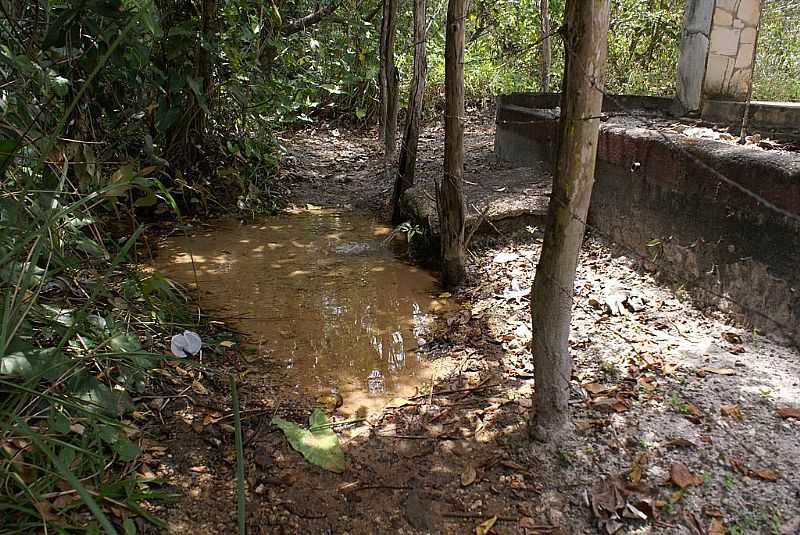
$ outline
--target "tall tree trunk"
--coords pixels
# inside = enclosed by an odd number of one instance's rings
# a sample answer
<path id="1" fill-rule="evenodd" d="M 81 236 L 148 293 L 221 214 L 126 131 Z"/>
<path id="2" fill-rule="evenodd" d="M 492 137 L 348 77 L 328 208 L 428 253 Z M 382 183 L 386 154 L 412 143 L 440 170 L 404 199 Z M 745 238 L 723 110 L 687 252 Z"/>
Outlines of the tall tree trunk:
<path id="1" fill-rule="evenodd" d="M 202 94 L 205 99 L 205 104 L 197 102 L 193 133 L 196 143 L 204 138 L 208 120 L 206 109 L 210 110 L 212 101 L 211 96 L 213 85 L 213 66 L 207 46 L 215 41 L 217 0 L 203 0 L 201 17 L 201 37 L 197 45 L 196 77 L 201 80 Z"/>
<path id="2" fill-rule="evenodd" d="M 396 224 L 401 222 L 400 200 L 402 194 L 414 184 L 416 158 L 418 145 L 419 131 L 423 109 L 423 101 L 427 68 L 426 51 L 426 0 L 414 0 L 414 52 L 413 75 L 408 104 L 405 130 L 400 149 L 398 172 L 395 181 L 392 204 L 392 220 Z"/>
<path id="3" fill-rule="evenodd" d="M 541 92 L 549 92 L 551 63 L 552 63 L 550 37 L 549 0 L 540 0 L 540 22 L 541 44 Z"/>
<path id="4" fill-rule="evenodd" d="M 535 391 L 531 430 L 534 437 L 540 440 L 556 439 L 571 427 L 568 402 L 572 363 L 568 347 L 576 267 L 593 185 L 599 125 L 599 118 L 603 97 L 601 90 L 605 80 L 609 15 L 609 0 L 568 0 L 566 8 L 565 65 L 565 85 L 562 96 L 559 154 L 541 256 L 537 267 L 533 288 L 532 310 L 533 330 L 533 352 L 535 367 Z"/>
<path id="5" fill-rule="evenodd" d="M 464 131 L 464 82 L 463 71 L 465 0 L 449 0 L 448 7 L 445 52 L 445 139 L 444 176 L 438 191 L 438 210 L 441 240 L 442 282 L 445 287 L 455 287 L 464 283 L 466 278 L 464 251 L 465 205 L 463 190 L 464 147 L 463 143 Z"/>
<path id="6" fill-rule="evenodd" d="M 391 175 L 391 171 L 395 158 L 397 125 L 399 105 L 399 78 L 394 59 L 394 45 L 398 6 L 398 0 L 384 0 L 383 7 L 383 18 L 380 39 L 380 68 L 379 72 L 381 107 L 381 137 L 384 143 L 384 170 L 387 180 Z"/>

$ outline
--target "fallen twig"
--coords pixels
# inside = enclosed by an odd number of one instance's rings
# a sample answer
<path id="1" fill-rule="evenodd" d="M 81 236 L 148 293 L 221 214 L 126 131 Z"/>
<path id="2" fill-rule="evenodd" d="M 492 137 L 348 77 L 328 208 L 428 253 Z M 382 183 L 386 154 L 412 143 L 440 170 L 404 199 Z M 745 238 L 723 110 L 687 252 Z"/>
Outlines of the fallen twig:
<path id="1" fill-rule="evenodd" d="M 377 434 L 378 437 L 383 438 L 391 438 L 405 440 L 454 440 L 452 441 L 460 440 L 464 440 L 470 438 L 471 435 L 460 436 L 440 435 L 436 436 L 420 435 L 409 435 L 387 434 Z"/>
<path id="2" fill-rule="evenodd" d="M 487 204 L 483 211 L 479 212 L 480 217 L 471 230 L 464 243 L 464 249 L 468 250 L 474 235 L 478 229 L 483 223 L 486 217 L 491 206 L 491 203 L 487 203 Z"/>
<path id="3" fill-rule="evenodd" d="M 483 519 L 496 517 L 497 521 L 512 522 L 518 522 L 521 517 L 478 513 L 458 512 L 445 512 L 442 516 L 449 518 L 474 519 Z"/>
<path id="4" fill-rule="evenodd" d="M 483 384 L 489 379 L 476 386 L 467 388 L 457 389 L 441 390 L 443 391 L 434 392 L 430 395 L 446 395 L 465 392 L 473 392 L 490 388 L 498 387 L 500 385 L 496 383 L 488 384 Z M 424 395 L 419 395 L 408 398 L 410 400 L 421 399 L 430 396 L 427 394 L 422 394 Z"/>

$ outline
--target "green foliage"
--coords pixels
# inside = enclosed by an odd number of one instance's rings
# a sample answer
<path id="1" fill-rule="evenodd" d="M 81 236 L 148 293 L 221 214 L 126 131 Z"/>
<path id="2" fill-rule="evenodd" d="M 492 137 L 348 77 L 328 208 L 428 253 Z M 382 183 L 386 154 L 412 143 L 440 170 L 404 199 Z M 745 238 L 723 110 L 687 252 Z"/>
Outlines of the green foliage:
<path id="1" fill-rule="evenodd" d="M 91 195 L 67 195 L 63 181 L 51 190 L 18 190 L 25 172 L 13 168 L 0 188 L 4 201 L 0 215 L 0 434 L 0 483 L 8 500 L 4 502 L 1 526 L 21 525 L 31 532 L 40 530 L 44 523 L 67 532 L 103 527 L 107 533 L 115 529 L 102 510 L 108 498 L 138 512 L 139 501 L 158 497 L 149 482 L 139 480 L 129 464 L 140 454 L 134 440 L 140 433 L 131 419 L 132 398 L 146 391 L 148 370 L 158 365 L 162 357 L 144 348 L 134 328 L 145 320 L 180 321 L 183 315 L 183 298 L 154 274 L 144 274 L 122 266 L 132 258 L 139 231 L 121 241 L 96 239 L 102 232 L 91 216 L 92 205 L 115 202 L 106 189 Z M 82 508 L 89 507 L 95 520 L 88 520 Z M 38 165 L 44 176 L 48 167 Z M 142 288 L 136 295 L 129 289 Z"/>
<path id="2" fill-rule="evenodd" d="M 800 101 L 800 32 L 797 27 L 800 20 L 800 4 L 783 0 L 769 0 L 762 2 L 762 20 L 758 38 L 754 76 L 753 98 L 759 100 L 786 101 Z"/>
<path id="3" fill-rule="evenodd" d="M 303 455 L 306 460 L 327 470 L 337 473 L 341 473 L 346 469 L 345 456 L 336 434 L 332 429 L 327 417 L 323 411 L 315 408 L 309 418 L 309 428 L 305 429 L 293 423 L 278 417 L 272 418 L 272 424 L 281 429 L 292 447 Z"/>

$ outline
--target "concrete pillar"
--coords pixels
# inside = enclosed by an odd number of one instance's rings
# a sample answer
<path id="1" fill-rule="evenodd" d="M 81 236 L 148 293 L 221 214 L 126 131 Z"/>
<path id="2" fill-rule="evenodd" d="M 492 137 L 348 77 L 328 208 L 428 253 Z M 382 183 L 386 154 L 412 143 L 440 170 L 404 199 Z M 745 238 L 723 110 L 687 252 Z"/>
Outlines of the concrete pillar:
<path id="1" fill-rule="evenodd" d="M 754 52 L 760 19 L 760 0 L 717 0 L 714 12 L 703 92 L 703 97 L 737 101 L 746 100 L 752 81 Z"/>
<path id="2" fill-rule="evenodd" d="M 684 25 L 679 52 L 676 83 L 677 97 L 684 112 L 698 111 L 706 98 L 740 101 L 746 100 L 752 80 L 754 51 L 760 16 L 760 0 L 687 0 L 684 15 Z"/>
<path id="3" fill-rule="evenodd" d="M 676 85 L 677 89 L 677 97 L 683 108 L 684 113 L 700 110 L 706 66 L 708 55 L 712 23 L 715 7 L 715 0 L 687 0 L 684 13 L 683 31 L 679 51 Z"/>

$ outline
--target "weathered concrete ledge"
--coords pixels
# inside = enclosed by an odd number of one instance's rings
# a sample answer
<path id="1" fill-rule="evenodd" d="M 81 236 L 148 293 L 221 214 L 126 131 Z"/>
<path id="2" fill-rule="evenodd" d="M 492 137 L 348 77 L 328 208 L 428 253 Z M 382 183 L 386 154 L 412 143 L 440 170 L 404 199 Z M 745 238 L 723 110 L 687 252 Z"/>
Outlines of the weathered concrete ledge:
<path id="1" fill-rule="evenodd" d="M 690 289 L 699 301 L 735 312 L 760 328 L 797 337 L 800 331 L 800 225 L 794 216 L 800 215 L 800 153 L 766 151 L 710 140 L 690 138 L 674 133 L 627 126 L 622 118 L 616 125 L 613 118 L 601 125 L 595 185 L 588 222 L 631 257 L 655 258 L 650 267 Z M 521 102 L 539 105 L 558 101 L 554 95 L 500 97 L 498 101 L 495 149 L 497 156 L 526 166 L 539 161 L 551 166 L 556 157 L 557 113 L 544 107 L 526 108 Z M 731 180 L 790 215 L 774 210 L 730 184 Z M 662 98 L 641 109 L 650 111 L 666 104 Z"/>
<path id="2" fill-rule="evenodd" d="M 762 102 L 755 101 L 750 103 L 748 122 L 751 127 L 756 129 L 778 131 L 784 136 L 795 138 L 800 137 L 800 103 Z M 746 104 L 739 102 L 716 100 L 706 100 L 702 106 L 701 118 L 706 121 L 714 123 L 737 126 L 741 124 Z"/>

